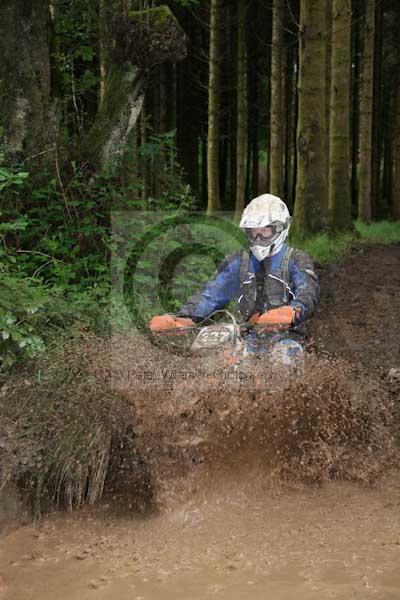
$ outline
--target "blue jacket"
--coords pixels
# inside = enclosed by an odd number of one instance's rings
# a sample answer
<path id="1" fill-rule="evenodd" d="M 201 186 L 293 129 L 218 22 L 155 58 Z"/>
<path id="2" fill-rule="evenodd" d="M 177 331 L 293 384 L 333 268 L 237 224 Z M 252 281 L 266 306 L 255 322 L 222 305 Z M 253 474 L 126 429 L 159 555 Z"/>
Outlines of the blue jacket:
<path id="1" fill-rule="evenodd" d="M 282 260 L 288 245 L 283 244 L 281 250 L 276 254 L 260 262 L 250 253 L 246 260 L 248 264 L 245 268 L 241 267 L 244 256 L 242 252 L 237 252 L 227 257 L 220 266 L 214 278 L 205 284 L 201 291 L 190 298 L 180 309 L 178 313 L 179 316 L 187 316 L 198 322 L 202 320 L 215 311 L 221 309 L 234 299 L 240 299 L 243 286 L 243 272 L 247 273 L 247 278 L 262 271 L 267 271 L 267 276 L 280 281 L 282 286 Z M 278 305 L 289 305 L 295 307 L 298 315 L 298 322 L 302 322 L 313 315 L 319 302 L 319 287 L 312 260 L 307 254 L 297 249 L 293 249 L 289 261 L 287 272 L 288 281 L 286 287 L 290 288 L 287 301 L 281 301 Z"/>

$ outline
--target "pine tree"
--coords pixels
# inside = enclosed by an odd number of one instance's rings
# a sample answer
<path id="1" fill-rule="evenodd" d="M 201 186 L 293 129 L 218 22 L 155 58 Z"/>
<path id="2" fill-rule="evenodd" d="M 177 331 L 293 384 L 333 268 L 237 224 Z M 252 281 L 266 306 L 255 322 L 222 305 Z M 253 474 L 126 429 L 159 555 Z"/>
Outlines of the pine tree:
<path id="1" fill-rule="evenodd" d="M 283 162 L 284 140 L 284 130 L 283 79 L 283 58 L 284 36 L 284 0 L 274 0 L 273 5 L 272 40 L 271 69 L 271 119 L 270 156 L 270 192 L 280 197 L 283 193 Z"/>
<path id="2" fill-rule="evenodd" d="M 372 215 L 371 186 L 372 134 L 373 109 L 374 65 L 375 12 L 375 0 L 365 0 L 365 18 L 363 24 L 363 47 L 361 71 L 359 115 L 359 135 L 360 155 L 358 209 L 358 218 L 363 221 L 370 222 Z"/>
<path id="3" fill-rule="evenodd" d="M 298 166 L 294 215 L 294 229 L 297 234 L 302 236 L 319 231 L 326 226 L 327 204 L 326 158 L 327 150 L 326 125 L 326 0 L 302 0 L 300 12 L 299 86 L 299 108 L 297 134 Z"/>
<path id="4" fill-rule="evenodd" d="M 400 78 L 398 78 L 395 92 L 394 113 L 394 122 L 392 144 L 392 158 L 393 162 L 392 183 L 392 200 L 391 209 L 392 217 L 397 220 L 400 220 Z"/>
<path id="5" fill-rule="evenodd" d="M 42 160 L 50 159 L 54 165 L 54 155 L 46 152 L 54 147 L 56 135 L 56 121 L 53 100 L 52 102 L 49 42 L 51 27 L 49 4 L 48 0 L 33 0 L 27 3 L 13 0 L 2 0 L 0 11 L 0 143 L 11 161 L 18 161 L 32 155 L 40 155 Z"/>
<path id="6" fill-rule="evenodd" d="M 247 59 L 246 36 L 246 17 L 247 11 L 245 2 L 238 0 L 238 26 L 237 49 L 237 129 L 236 162 L 237 166 L 236 177 L 236 204 L 235 209 L 237 214 L 240 214 L 243 210 L 245 202 L 246 174 L 246 164 L 248 141 L 248 104 L 247 81 Z"/>
<path id="7" fill-rule="evenodd" d="M 351 9 L 347 0 L 333 0 L 332 17 L 331 82 L 330 107 L 330 141 L 329 164 L 329 224 L 332 229 L 343 229 L 350 228 L 352 224 L 351 217 L 351 195 L 349 173 L 350 151 L 350 92 L 351 70 Z"/>
<path id="8" fill-rule="evenodd" d="M 209 69 L 208 112 L 208 131 L 207 154 L 208 196 L 208 204 L 207 211 L 211 214 L 220 209 L 219 170 L 219 148 L 220 114 L 221 77 L 219 60 L 220 42 L 219 38 L 220 34 L 220 20 L 221 0 L 211 0 L 210 17 Z"/>

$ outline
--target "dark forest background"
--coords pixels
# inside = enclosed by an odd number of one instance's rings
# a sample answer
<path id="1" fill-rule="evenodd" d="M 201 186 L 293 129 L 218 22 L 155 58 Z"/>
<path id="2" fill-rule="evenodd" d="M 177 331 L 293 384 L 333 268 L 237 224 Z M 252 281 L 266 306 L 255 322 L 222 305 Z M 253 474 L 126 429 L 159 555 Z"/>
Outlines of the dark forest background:
<path id="1" fill-rule="evenodd" d="M 318 260 L 330 255 L 326 247 L 339 249 L 344 236 L 360 235 L 371 222 L 400 220 L 400 90 L 399 2 L 395 0 L 213 0 L 209 1 L 184 0 L 161 3 L 143 0 L 2 0 L 0 11 L 0 257 L 1 279 L 0 322 L 3 366 L 12 365 L 21 352 L 34 356 L 44 346 L 46 328 L 65 329 L 78 318 L 98 319 L 110 299 L 109 261 L 114 242 L 109 219 L 112 210 L 233 211 L 238 216 L 249 199 L 266 191 L 282 196 L 295 216 L 292 232 L 297 240 L 319 240 L 311 252 Z M 380 235 L 390 236 L 387 222 Z"/>

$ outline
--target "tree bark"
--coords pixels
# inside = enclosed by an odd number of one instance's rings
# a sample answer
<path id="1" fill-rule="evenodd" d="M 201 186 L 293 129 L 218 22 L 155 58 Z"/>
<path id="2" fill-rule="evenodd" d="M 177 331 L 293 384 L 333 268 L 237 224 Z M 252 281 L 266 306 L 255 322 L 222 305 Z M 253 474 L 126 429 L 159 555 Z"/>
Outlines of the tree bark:
<path id="1" fill-rule="evenodd" d="M 327 197 L 326 162 L 327 149 L 326 124 L 326 0 L 303 0 L 301 4 L 300 17 L 299 83 L 299 109 L 297 135 L 298 161 L 298 168 L 296 188 L 296 201 L 294 211 L 294 231 L 300 236 L 304 236 L 321 231 L 326 225 L 327 217 Z"/>
<path id="2" fill-rule="evenodd" d="M 372 141 L 371 164 L 371 208 L 372 218 L 377 218 L 382 209 L 381 202 L 382 198 L 380 182 L 381 182 L 381 165 L 383 145 L 383 138 L 382 134 L 383 126 L 382 101 L 382 78 L 381 74 L 382 68 L 382 56 L 383 42 L 382 38 L 383 16 L 383 6 L 382 2 L 377 2 L 375 8 L 375 26 L 374 49 L 373 101 L 372 118 Z"/>
<path id="3" fill-rule="evenodd" d="M 393 219 L 400 220 L 400 77 L 397 82 L 394 105 L 394 119 L 393 136 L 392 155 L 393 165 L 392 176 L 391 211 Z"/>
<path id="4" fill-rule="evenodd" d="M 329 189 L 330 181 L 329 177 L 330 159 L 330 130 L 331 124 L 330 115 L 332 99 L 331 97 L 332 85 L 332 48 L 333 42 L 332 37 L 334 24 L 333 21 L 333 6 L 334 0 L 331 0 L 326 3 L 327 12 L 326 13 L 326 29 L 327 33 L 326 56 L 326 101 L 325 105 L 326 111 L 326 137 L 328 142 L 327 147 L 327 154 L 325 163 L 326 165 L 326 174 L 328 189 L 328 205 L 329 203 Z"/>
<path id="5" fill-rule="evenodd" d="M 270 189 L 271 193 L 281 197 L 283 193 L 283 167 L 284 133 L 283 94 L 283 59 L 284 35 L 283 22 L 284 24 L 285 7 L 284 0 L 274 0 L 273 5 L 272 40 L 271 69 L 271 126 L 270 149 Z"/>
<path id="6" fill-rule="evenodd" d="M 246 166 L 248 142 L 248 100 L 247 77 L 246 19 L 247 13 L 246 3 L 241 0 L 238 0 L 238 25 L 237 48 L 237 147 L 236 193 L 236 201 L 235 210 L 237 215 L 241 214 L 245 205 L 246 175 Z"/>
<path id="7" fill-rule="evenodd" d="M 351 210 L 351 194 L 349 173 L 350 153 L 350 94 L 351 72 L 351 8 L 347 0 L 333 0 L 332 15 L 331 77 L 330 112 L 330 139 L 329 190 L 329 225 L 332 230 L 344 230 L 352 227 Z"/>
<path id="8" fill-rule="evenodd" d="M 219 168 L 219 148 L 220 114 L 221 78 L 220 67 L 220 20 L 221 0 L 211 0 L 210 17 L 209 69 L 208 113 L 208 133 L 207 156 L 208 196 L 208 202 L 207 211 L 210 215 L 220 209 Z"/>
<path id="9" fill-rule="evenodd" d="M 284 199 L 291 212 L 293 210 L 294 202 L 293 193 L 294 165 L 294 158 L 296 142 L 295 138 L 296 122 L 296 91 L 297 87 L 296 76 L 296 48 L 290 47 L 287 52 L 286 69 L 286 111 L 285 146 L 285 167 L 284 190 Z"/>
<path id="10" fill-rule="evenodd" d="M 375 0 L 366 0 L 366 8 L 365 21 L 363 29 L 363 47 L 361 71 L 360 94 L 359 114 L 360 150 L 359 184 L 358 207 L 358 219 L 365 222 L 370 222 L 372 216 L 371 185 L 372 135 L 373 109 L 374 65 L 375 9 Z"/>
<path id="11" fill-rule="evenodd" d="M 51 85 L 49 44 L 51 29 L 49 2 L 45 0 L 32 0 L 28 2 L 21 0 L 2 0 L 0 12 L 0 142 L 6 153 L 6 157 L 9 162 L 18 162 L 34 155 L 40 155 L 45 162 L 51 157 L 46 153 L 55 146 L 57 129 L 54 105 L 51 96 Z M 54 156 L 50 159 L 54 162 Z"/>
<path id="12" fill-rule="evenodd" d="M 352 86 L 351 91 L 352 95 L 351 102 L 351 183 L 352 205 L 352 213 L 356 215 L 358 203 L 358 193 L 359 185 L 358 176 L 359 154 L 359 101 L 360 79 L 360 25 L 361 15 L 360 4 L 361 0 L 353 0 L 352 47 L 353 66 L 352 77 Z"/>

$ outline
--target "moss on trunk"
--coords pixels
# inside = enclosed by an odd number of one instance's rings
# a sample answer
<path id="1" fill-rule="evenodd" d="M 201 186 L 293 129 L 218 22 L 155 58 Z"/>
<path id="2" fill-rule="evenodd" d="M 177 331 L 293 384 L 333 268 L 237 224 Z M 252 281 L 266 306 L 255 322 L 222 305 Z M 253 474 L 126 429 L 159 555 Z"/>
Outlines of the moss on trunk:
<path id="1" fill-rule="evenodd" d="M 129 134 L 135 125 L 143 104 L 144 94 L 144 80 L 137 67 L 131 66 L 128 69 L 113 65 L 107 78 L 102 101 L 95 122 L 86 139 L 84 146 L 84 153 L 89 162 L 102 168 L 116 169 L 122 157 Z"/>

